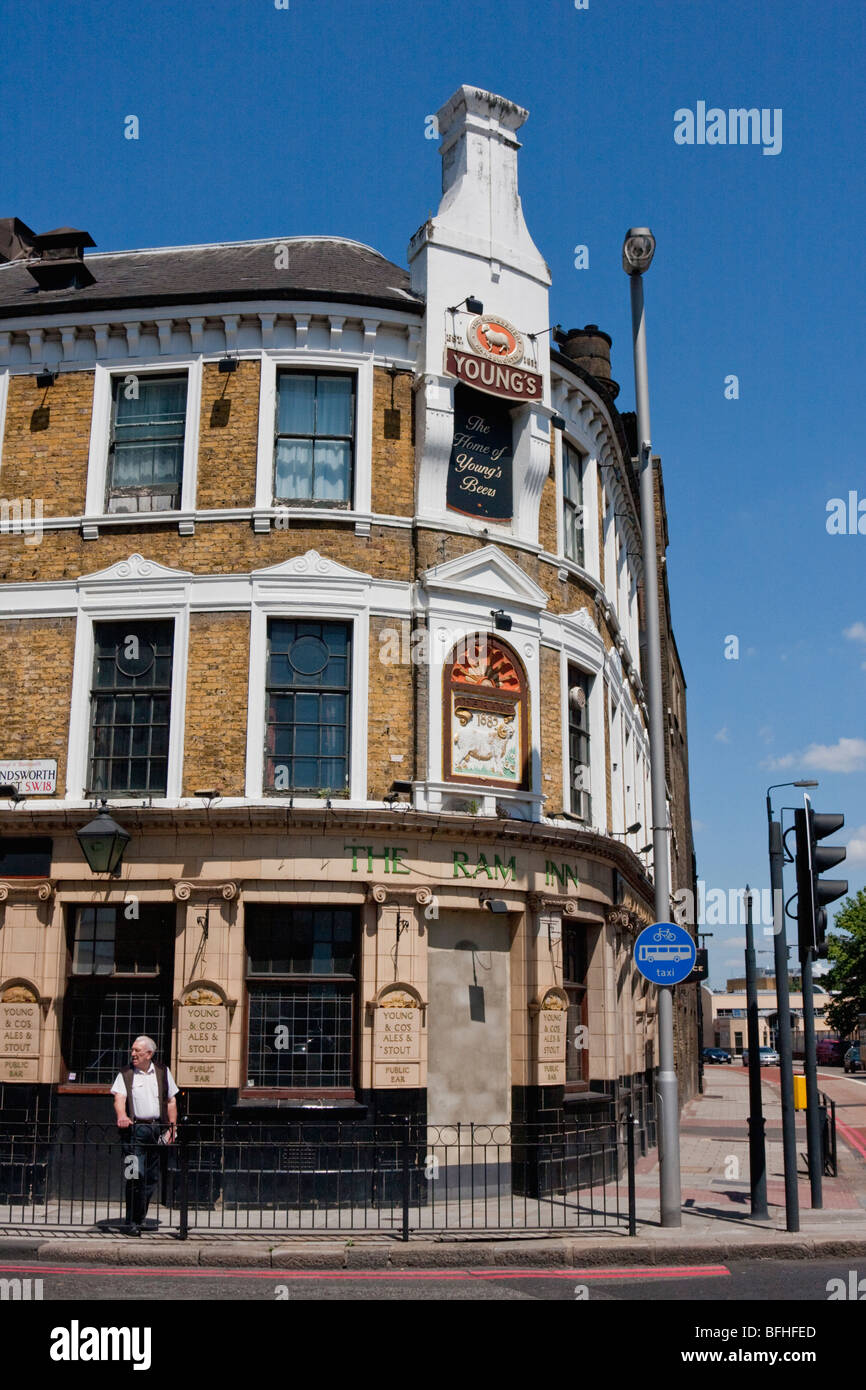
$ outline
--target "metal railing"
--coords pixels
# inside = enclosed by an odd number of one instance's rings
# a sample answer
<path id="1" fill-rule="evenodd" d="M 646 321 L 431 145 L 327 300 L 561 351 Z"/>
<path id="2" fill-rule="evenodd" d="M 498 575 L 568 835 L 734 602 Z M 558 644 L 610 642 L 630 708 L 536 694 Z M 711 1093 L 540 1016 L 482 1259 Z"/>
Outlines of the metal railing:
<path id="1" fill-rule="evenodd" d="M 185 1238 L 191 1232 L 269 1232 L 323 1234 L 336 1231 L 379 1231 L 407 1241 L 412 1233 L 520 1231 L 533 1232 L 620 1228 L 635 1234 L 635 1128 L 631 1119 L 620 1136 L 612 1124 L 600 1130 L 514 1123 L 431 1126 L 424 1124 L 242 1124 L 189 1120 L 180 1123 L 176 1145 L 160 1147 L 160 1179 L 145 1226 Z M 0 1123 L 0 1228 L 89 1228 L 107 1232 L 124 1228 L 133 1209 L 128 1147 L 114 1125 Z"/>

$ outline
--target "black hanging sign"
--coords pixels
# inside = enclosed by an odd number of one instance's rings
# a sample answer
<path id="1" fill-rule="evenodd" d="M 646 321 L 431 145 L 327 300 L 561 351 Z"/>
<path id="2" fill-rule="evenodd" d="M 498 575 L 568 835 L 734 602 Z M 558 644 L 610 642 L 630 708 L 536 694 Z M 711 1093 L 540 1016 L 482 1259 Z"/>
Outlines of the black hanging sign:
<path id="1" fill-rule="evenodd" d="M 509 407 L 463 386 L 456 386 L 455 390 L 454 435 L 448 470 L 446 497 L 447 507 L 463 514 L 498 521 L 510 521 L 513 515 L 512 486 L 513 456 L 513 430 Z"/>

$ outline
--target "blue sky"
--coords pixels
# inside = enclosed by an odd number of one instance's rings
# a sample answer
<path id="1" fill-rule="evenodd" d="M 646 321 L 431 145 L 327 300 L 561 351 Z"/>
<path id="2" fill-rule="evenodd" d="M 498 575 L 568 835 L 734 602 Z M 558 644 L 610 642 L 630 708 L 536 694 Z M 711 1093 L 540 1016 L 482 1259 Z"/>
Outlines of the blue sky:
<path id="1" fill-rule="evenodd" d="M 519 182 L 528 226 L 553 273 L 552 318 L 567 327 L 596 321 L 613 336 L 613 366 L 623 410 L 633 403 L 628 287 L 619 260 L 627 226 L 649 223 L 659 246 L 646 285 L 654 446 L 663 459 L 670 526 L 669 576 L 676 633 L 688 683 L 692 792 L 699 874 L 709 887 L 767 886 L 764 788 L 799 775 L 819 777 L 815 807 L 845 812 L 852 892 L 866 883 L 866 535 L 828 535 L 828 499 L 866 496 L 862 438 L 861 254 L 864 217 L 864 10 L 848 0 L 777 4 L 593 0 L 581 11 L 568 0 L 292 0 L 285 11 L 269 0 L 75 0 L 3 0 L 1 215 L 17 215 L 39 231 L 64 223 L 87 228 L 102 249 L 333 232 L 371 244 L 403 265 L 410 235 L 439 202 L 439 146 L 424 137 L 425 121 L 463 81 L 492 89 L 528 107 Z M 674 143 L 674 111 L 716 106 L 782 109 L 782 150 Z M 713 982 L 741 971 L 741 930 L 716 927 L 711 959 Z M 140 139 L 124 140 L 124 118 L 139 117 Z M 573 268 L 577 244 L 589 246 L 589 269 Z M 739 400 L 725 400 L 725 377 L 739 378 Z M 728 635 L 739 638 L 739 659 L 723 657 Z"/>

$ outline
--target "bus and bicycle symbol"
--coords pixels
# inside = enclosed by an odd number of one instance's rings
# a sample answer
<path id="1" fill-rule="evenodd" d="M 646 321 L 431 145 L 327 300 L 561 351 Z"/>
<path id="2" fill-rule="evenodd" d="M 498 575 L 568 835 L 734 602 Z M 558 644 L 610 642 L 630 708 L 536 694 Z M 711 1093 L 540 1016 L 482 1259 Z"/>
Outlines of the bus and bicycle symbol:
<path id="1" fill-rule="evenodd" d="M 690 945 L 678 940 L 676 933 L 661 925 L 653 934 L 651 941 L 642 943 L 638 946 L 637 957 L 639 961 L 650 963 L 689 960 L 692 954 Z"/>

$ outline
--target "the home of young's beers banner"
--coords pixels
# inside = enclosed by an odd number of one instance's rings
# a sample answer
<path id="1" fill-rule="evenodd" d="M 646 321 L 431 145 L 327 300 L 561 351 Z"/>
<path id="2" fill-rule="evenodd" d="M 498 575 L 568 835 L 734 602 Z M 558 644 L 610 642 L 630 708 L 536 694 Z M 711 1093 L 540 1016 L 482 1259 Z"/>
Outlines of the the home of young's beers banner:
<path id="1" fill-rule="evenodd" d="M 511 521 L 513 507 L 512 496 L 513 436 L 510 406 L 459 383 L 455 388 L 454 415 L 454 434 L 447 479 L 446 500 L 448 508 L 468 515 L 496 521 Z"/>

